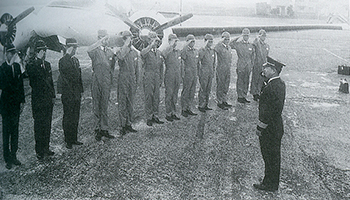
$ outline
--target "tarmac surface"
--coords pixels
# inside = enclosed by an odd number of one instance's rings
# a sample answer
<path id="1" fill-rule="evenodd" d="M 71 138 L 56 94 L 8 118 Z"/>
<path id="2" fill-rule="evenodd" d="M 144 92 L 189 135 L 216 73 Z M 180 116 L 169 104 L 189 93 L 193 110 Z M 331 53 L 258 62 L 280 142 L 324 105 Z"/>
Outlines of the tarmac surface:
<path id="1" fill-rule="evenodd" d="M 26 97 L 27 103 L 20 120 L 20 136 L 18 158 L 24 165 L 7 170 L 2 157 L 0 159 L 0 197 L 4 199 L 350 199 L 350 117 L 350 95 L 338 92 L 340 79 L 350 77 L 337 74 L 337 66 L 343 64 L 350 65 L 350 34 L 349 30 L 311 30 L 268 33 L 267 40 L 271 48 L 270 56 L 279 60 L 287 65 L 280 74 L 287 87 L 286 103 L 283 113 L 285 132 L 282 143 L 281 181 L 279 191 L 274 193 L 257 191 L 251 186 L 263 178 L 264 167 L 257 136 L 255 134 L 258 104 L 254 102 L 245 105 L 237 103 L 235 65 L 232 67 L 229 102 L 235 106 L 226 112 L 217 108 L 215 100 L 215 78 L 209 106 L 215 109 L 204 114 L 193 108 L 199 115 L 151 127 L 146 126 L 144 117 L 142 81 L 137 90 L 135 113 L 136 117 L 133 127 L 139 131 L 111 140 L 96 141 L 92 130 L 91 77 L 90 61 L 86 53 L 85 47 L 78 49 L 78 57 L 82 66 L 85 91 L 82 103 L 80 127 L 78 137 L 84 146 L 74 146 L 72 150 L 66 149 L 63 141 L 62 118 L 62 102 L 57 98 L 54 110 L 51 143 L 51 149 L 56 153 L 54 157 L 40 162 L 35 158 L 34 143 L 33 122 L 30 105 L 30 95 Z M 111 133 L 119 137 L 116 86 L 112 89 L 109 111 Z M 160 118 L 165 121 L 164 88 L 161 88 Z M 49 52 L 48 59 L 55 68 L 61 54 Z M 202 40 L 197 40 L 196 48 L 203 46 Z M 57 80 L 57 70 L 53 80 Z M 215 38 L 214 43 L 218 42 L 220 38 Z M 237 59 L 234 51 L 234 64 Z M 251 40 L 257 35 L 251 34 Z M 198 138 L 202 133 L 203 139 Z M 198 101 L 196 92 L 196 106 Z"/>

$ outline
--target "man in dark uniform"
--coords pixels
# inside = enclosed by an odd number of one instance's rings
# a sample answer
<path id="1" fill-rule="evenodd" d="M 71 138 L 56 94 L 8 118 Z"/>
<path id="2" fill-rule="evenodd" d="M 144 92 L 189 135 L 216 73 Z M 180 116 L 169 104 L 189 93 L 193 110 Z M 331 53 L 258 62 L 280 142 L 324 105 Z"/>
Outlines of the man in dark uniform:
<path id="1" fill-rule="evenodd" d="M 232 61 L 232 51 L 230 45 L 229 47 L 230 38 L 230 34 L 227 32 L 223 32 L 222 35 L 222 41 L 221 41 L 216 45 L 214 49 L 216 53 L 217 57 L 217 61 L 216 78 L 217 87 L 216 91 L 217 101 L 217 106 L 223 110 L 227 110 L 233 106 L 227 103 L 227 94 L 229 90 L 230 80 Z"/>
<path id="2" fill-rule="evenodd" d="M 158 115 L 159 110 L 160 92 L 160 88 L 163 78 L 163 59 L 161 53 L 158 49 L 160 42 L 160 40 L 155 32 L 150 32 L 148 36 L 150 41 L 149 45 L 141 51 L 141 57 L 143 61 L 144 75 L 144 80 L 145 106 L 145 110 L 147 121 L 147 126 L 151 126 L 155 123 L 159 124 L 163 124 L 164 122 L 159 120 Z"/>
<path id="3" fill-rule="evenodd" d="M 198 114 L 192 112 L 191 109 L 195 93 L 197 81 L 198 59 L 198 50 L 194 48 L 195 42 L 195 37 L 191 34 L 189 34 L 186 38 L 186 43 L 181 52 L 181 57 L 183 61 L 183 72 L 184 70 L 183 79 L 183 88 L 181 94 L 181 99 L 182 113 L 181 113 L 184 117 L 188 117 L 188 115 L 196 115 Z"/>
<path id="4" fill-rule="evenodd" d="M 164 83 L 165 85 L 165 96 L 166 118 L 167 121 L 180 120 L 180 118 L 176 116 L 176 106 L 178 98 L 178 91 L 180 86 L 181 78 L 181 55 L 180 51 L 176 48 L 179 40 L 175 34 L 169 34 L 168 39 L 169 46 L 164 50 L 163 49 L 162 55 L 164 59 L 165 67 Z"/>
<path id="5" fill-rule="evenodd" d="M 88 54 L 91 59 L 93 72 L 91 93 L 92 95 L 94 122 L 95 140 L 100 141 L 103 136 L 107 138 L 115 138 L 114 136 L 109 134 L 108 129 L 109 129 L 108 120 L 109 122 L 108 113 L 108 109 L 110 94 L 113 79 L 115 64 L 116 62 L 115 55 L 109 47 L 107 47 L 108 41 L 108 35 L 106 30 L 98 30 L 98 41 L 90 46 L 87 50 Z"/>
<path id="6" fill-rule="evenodd" d="M 260 96 L 259 107 L 259 121 L 256 132 L 259 137 L 260 146 L 262 155 L 265 165 L 265 175 L 262 183 L 252 185 L 257 189 L 269 191 L 274 191 L 278 190 L 280 173 L 281 153 L 281 140 L 284 132 L 282 116 L 282 112 L 284 105 L 286 92 L 285 83 L 280 79 L 279 74 L 284 64 L 268 58 L 268 62 L 264 65 L 263 74 L 267 79 L 267 83 L 263 88 Z"/>
<path id="7" fill-rule="evenodd" d="M 20 114 L 23 109 L 23 107 L 25 100 L 23 82 L 23 75 L 21 71 L 21 66 L 16 60 L 16 49 L 12 44 L 6 47 L 6 60 L 0 67 L 0 112 L 2 116 L 3 140 L 3 154 L 7 169 L 12 169 L 12 164 L 17 165 L 21 165 L 21 162 L 17 159 L 16 154 L 18 147 L 18 131 Z"/>
<path id="8" fill-rule="evenodd" d="M 205 46 L 203 47 L 199 50 L 199 62 L 200 64 L 198 68 L 198 73 L 200 85 L 200 88 L 198 96 L 199 102 L 198 109 L 202 112 L 206 112 L 206 110 L 212 110 L 212 109 L 208 107 L 209 100 L 209 96 L 211 91 L 213 74 L 214 67 L 215 61 L 215 53 L 213 49 L 212 50 L 213 40 L 213 35 L 209 34 L 206 34 L 204 38 Z"/>
<path id="9" fill-rule="evenodd" d="M 81 99 L 81 95 L 83 92 L 83 87 L 81 75 L 81 71 L 79 61 L 76 57 L 74 57 L 78 45 L 76 40 L 73 38 L 68 38 L 66 41 L 66 52 L 64 56 L 59 60 L 59 70 L 62 83 L 62 96 L 61 98 L 63 106 L 63 117 L 62 124 L 64 132 L 66 147 L 71 150 L 73 144 L 76 145 L 80 145 L 84 144 L 77 140 L 78 126 L 79 122 Z"/>
<path id="10" fill-rule="evenodd" d="M 249 87 L 249 77 L 254 63 L 254 59 L 255 53 L 253 44 L 249 43 L 249 38 L 250 32 L 248 28 L 244 28 L 242 31 L 242 35 L 233 39 L 230 43 L 230 46 L 234 49 L 235 49 L 238 57 L 237 64 L 237 70 L 236 68 L 237 76 L 237 84 L 236 86 L 238 98 L 238 102 L 241 103 L 247 103 L 251 102 L 247 100 L 247 95 Z M 241 42 L 237 40 L 241 37 L 243 37 L 242 38 Z"/>
<path id="11" fill-rule="evenodd" d="M 133 129 L 131 124 L 133 119 L 134 109 L 134 100 L 136 93 L 138 77 L 139 65 L 138 67 L 139 59 L 138 61 L 139 56 L 136 50 L 132 48 L 131 39 L 132 35 L 130 31 L 123 31 L 121 35 L 123 37 L 124 43 L 120 50 L 116 53 L 118 60 L 119 67 L 118 86 L 118 99 L 119 117 L 121 128 L 120 134 L 124 135 L 128 132 L 138 132 L 134 129 Z"/>
<path id="12" fill-rule="evenodd" d="M 51 129 L 52 115 L 55 98 L 55 92 L 53 83 L 51 67 L 50 63 L 45 60 L 47 47 L 43 40 L 38 40 L 35 46 L 35 50 L 36 57 L 27 64 L 27 72 L 29 77 L 30 85 L 32 89 L 32 102 L 31 100 L 34 122 L 35 144 L 35 149 L 38 159 L 41 160 L 46 156 L 50 156 L 54 155 L 54 152 L 50 151 L 49 148 Z"/>
<path id="13" fill-rule="evenodd" d="M 255 48 L 255 60 L 252 72 L 252 76 L 250 88 L 250 93 L 252 94 L 255 101 L 258 101 L 262 87 L 264 82 L 264 78 L 261 75 L 262 70 L 263 68 L 263 64 L 267 62 L 267 57 L 269 53 L 269 45 L 265 42 L 266 36 L 266 31 L 262 29 L 261 29 L 257 38 L 254 40 L 253 45 Z"/>

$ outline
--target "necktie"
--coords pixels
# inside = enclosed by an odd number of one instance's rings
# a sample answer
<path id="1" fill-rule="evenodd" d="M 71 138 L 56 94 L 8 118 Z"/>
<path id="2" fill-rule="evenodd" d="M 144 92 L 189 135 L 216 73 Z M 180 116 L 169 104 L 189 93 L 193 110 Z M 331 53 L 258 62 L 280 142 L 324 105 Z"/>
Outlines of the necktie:
<path id="1" fill-rule="evenodd" d="M 15 73 L 14 66 L 13 64 L 11 65 L 13 78 L 15 77 Z"/>

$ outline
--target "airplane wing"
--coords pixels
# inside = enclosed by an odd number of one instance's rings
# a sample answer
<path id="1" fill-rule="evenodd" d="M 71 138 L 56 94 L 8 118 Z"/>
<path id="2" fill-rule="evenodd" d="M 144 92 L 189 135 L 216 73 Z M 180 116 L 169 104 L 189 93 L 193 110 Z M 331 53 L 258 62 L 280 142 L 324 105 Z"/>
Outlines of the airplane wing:
<path id="1" fill-rule="evenodd" d="M 173 32 L 179 37 L 185 37 L 189 34 L 192 34 L 196 36 L 203 36 L 208 33 L 215 35 L 221 35 L 222 32 L 226 31 L 230 33 L 231 34 L 240 34 L 244 28 L 249 28 L 251 32 L 257 32 L 261 29 L 263 29 L 268 32 L 285 31 L 309 30 L 314 29 L 325 29 L 338 30 L 342 30 L 342 26 L 338 25 L 331 25 L 323 24 L 325 25 L 317 24 L 295 24 L 291 25 L 264 25 L 266 26 L 256 25 L 252 26 L 252 25 L 243 26 L 227 27 L 176 27 L 172 28 Z"/>

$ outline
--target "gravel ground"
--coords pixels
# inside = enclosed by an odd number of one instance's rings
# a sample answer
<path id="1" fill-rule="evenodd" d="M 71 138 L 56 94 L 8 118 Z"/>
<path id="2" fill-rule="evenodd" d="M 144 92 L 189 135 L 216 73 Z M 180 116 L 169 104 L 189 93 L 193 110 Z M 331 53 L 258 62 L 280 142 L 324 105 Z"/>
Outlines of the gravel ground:
<path id="1" fill-rule="evenodd" d="M 81 111 L 81 119 L 79 131 L 79 140 L 84 142 L 84 146 L 74 146 L 72 150 L 66 149 L 63 141 L 62 118 L 62 104 L 58 98 L 54 108 L 51 146 L 56 155 L 39 163 L 35 157 L 34 144 L 33 123 L 30 106 L 30 96 L 27 97 L 27 105 L 20 119 L 20 136 L 18 158 L 23 162 L 22 166 L 7 171 L 2 157 L 0 159 L 0 174 L 1 198 L 6 199 L 346 199 L 350 197 L 349 123 L 349 95 L 338 93 L 339 79 L 347 76 L 337 75 L 337 66 L 345 62 L 338 57 L 350 60 L 349 43 L 349 31 L 328 31 L 319 30 L 268 34 L 268 42 L 271 47 L 271 56 L 288 64 L 281 74 L 287 85 L 287 95 L 285 108 L 283 114 L 285 125 L 285 134 L 282 141 L 282 163 L 280 188 L 278 192 L 270 193 L 254 190 L 252 184 L 261 180 L 264 170 L 257 137 L 255 131 L 257 116 L 257 102 L 242 106 L 236 103 L 236 73 L 233 67 L 229 98 L 234 107 L 227 111 L 217 110 L 215 100 L 215 79 L 209 107 L 215 110 L 193 117 L 183 118 L 179 121 L 148 127 L 145 123 L 143 107 L 143 91 L 140 83 L 137 92 L 134 127 L 139 131 L 119 138 L 117 101 L 115 86 L 112 92 L 109 111 L 111 132 L 118 137 L 112 140 L 104 139 L 99 142 L 95 141 L 92 129 L 92 109 L 90 89 L 91 72 L 89 60 L 83 48 L 79 49 L 78 56 L 82 64 L 85 89 Z M 163 120 L 165 116 L 164 101 L 164 88 L 162 88 L 160 112 Z M 49 56 L 53 66 L 57 66 L 57 59 L 61 55 L 51 52 Z M 196 46 L 201 47 L 204 42 L 198 41 Z M 203 133 L 203 140 L 195 136 Z M 53 77 L 57 78 L 57 70 Z"/>

